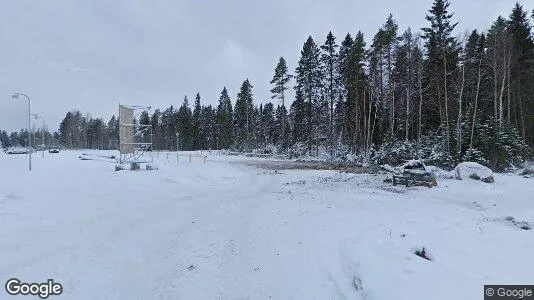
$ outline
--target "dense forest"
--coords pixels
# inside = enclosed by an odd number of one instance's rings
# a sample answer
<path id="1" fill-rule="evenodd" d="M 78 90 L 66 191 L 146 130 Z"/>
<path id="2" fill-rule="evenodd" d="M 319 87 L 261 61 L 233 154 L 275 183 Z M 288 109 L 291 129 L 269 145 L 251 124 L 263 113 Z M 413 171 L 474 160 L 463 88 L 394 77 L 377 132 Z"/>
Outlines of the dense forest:
<path id="1" fill-rule="evenodd" d="M 459 36 L 453 34 L 458 23 L 446 0 L 435 0 L 426 17 L 426 28 L 400 30 L 393 15 L 389 15 L 371 39 L 366 39 L 361 31 L 338 38 L 330 32 L 323 38 L 309 36 L 303 44 L 297 68 L 293 72 L 288 69 L 285 58 L 281 57 L 275 67 L 272 82 L 272 102 L 258 104 L 254 102 L 253 84 L 248 78 L 243 82 L 234 103 L 226 88 L 222 89 L 217 106 L 203 105 L 201 95 L 197 93 L 192 104 L 186 95 L 180 106 L 154 110 L 140 115 L 137 122 L 152 125 L 151 139 L 155 150 L 231 149 L 236 151 L 287 154 L 292 157 L 305 156 L 358 161 L 366 163 L 396 163 L 403 159 L 418 157 L 444 167 L 466 160 L 479 162 L 499 171 L 530 158 L 534 144 L 534 33 L 531 26 L 534 14 L 517 3 L 507 17 L 499 17 L 487 28 Z M 118 121 L 115 115 L 107 122 L 100 118 L 85 117 L 77 110 L 67 113 L 59 127 L 59 132 L 52 134 L 65 148 L 117 148 Z M 27 132 L 9 133 L 2 131 L 0 137 L 3 145 L 24 145 Z M 288 99 L 288 89 L 294 89 L 294 99 Z"/>

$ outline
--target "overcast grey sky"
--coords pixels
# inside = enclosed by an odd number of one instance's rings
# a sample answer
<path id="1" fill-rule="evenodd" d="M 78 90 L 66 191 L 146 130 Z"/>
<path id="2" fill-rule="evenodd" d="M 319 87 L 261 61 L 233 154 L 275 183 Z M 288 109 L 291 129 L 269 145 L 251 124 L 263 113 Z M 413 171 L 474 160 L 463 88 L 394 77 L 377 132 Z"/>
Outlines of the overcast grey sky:
<path id="1" fill-rule="evenodd" d="M 172 0 L 0 0 L 0 129 L 17 130 L 26 126 L 26 105 L 23 101 L 9 99 L 13 92 L 27 93 L 32 98 L 33 112 L 43 115 L 51 130 L 56 130 L 66 112 L 75 108 L 86 114 L 108 118 L 117 112 L 119 102 L 129 104 L 146 104 L 156 108 L 181 105 L 184 95 L 188 95 L 191 103 L 196 92 L 200 92 L 204 104 L 216 104 L 221 90 L 226 86 L 234 103 L 239 86 L 248 77 L 254 86 L 254 101 L 258 103 L 270 100 L 269 83 L 279 56 L 284 56 L 293 72 L 303 43 L 310 34 L 321 45 L 330 29 L 340 42 L 347 32 L 353 34 L 360 29 L 369 41 L 391 12 L 397 20 L 402 32 L 409 26 L 416 31 L 426 25 L 425 16 L 433 0 L 330 0 L 326 1 L 306 0 L 279 0 L 261 1 L 239 0 L 214 1 Z M 459 23 L 457 34 L 474 29 L 486 29 L 498 15 L 508 16 L 516 0 L 452 0 L 451 9 Z M 521 2 L 529 12 L 534 8 L 527 0 Z"/>

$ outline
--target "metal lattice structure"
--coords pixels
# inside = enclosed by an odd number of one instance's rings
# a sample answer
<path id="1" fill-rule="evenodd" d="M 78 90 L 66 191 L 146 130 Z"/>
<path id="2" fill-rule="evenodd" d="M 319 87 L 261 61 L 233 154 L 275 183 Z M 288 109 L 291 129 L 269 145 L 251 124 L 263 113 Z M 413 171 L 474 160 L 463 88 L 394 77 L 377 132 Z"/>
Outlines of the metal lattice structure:
<path id="1" fill-rule="evenodd" d="M 152 150 L 152 126 L 148 124 L 141 125 L 138 121 L 141 113 L 150 111 L 150 107 L 121 105 L 119 103 L 119 150 L 120 154 L 119 163 L 147 163 L 152 162 L 152 157 L 147 158 L 145 153 Z"/>

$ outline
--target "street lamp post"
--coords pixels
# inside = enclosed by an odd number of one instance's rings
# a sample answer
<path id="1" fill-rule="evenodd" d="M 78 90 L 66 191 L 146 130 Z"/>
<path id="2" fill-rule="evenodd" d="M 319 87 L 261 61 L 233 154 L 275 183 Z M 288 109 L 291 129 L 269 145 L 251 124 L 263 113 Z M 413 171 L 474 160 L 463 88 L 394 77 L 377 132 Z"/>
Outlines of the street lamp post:
<path id="1" fill-rule="evenodd" d="M 12 96 L 13 99 L 17 99 L 21 97 L 21 96 L 27 99 L 28 101 L 28 145 L 29 163 L 29 171 L 31 171 L 31 157 L 32 153 L 31 138 L 31 102 L 30 98 L 26 95 L 21 93 L 14 93 Z"/>
<path id="2" fill-rule="evenodd" d="M 41 142 L 42 140 L 41 146 L 42 154 L 42 158 L 44 158 L 45 143 L 44 136 L 44 119 L 37 114 L 32 114 L 34 117 L 34 119 L 40 119 L 41 121 Z"/>

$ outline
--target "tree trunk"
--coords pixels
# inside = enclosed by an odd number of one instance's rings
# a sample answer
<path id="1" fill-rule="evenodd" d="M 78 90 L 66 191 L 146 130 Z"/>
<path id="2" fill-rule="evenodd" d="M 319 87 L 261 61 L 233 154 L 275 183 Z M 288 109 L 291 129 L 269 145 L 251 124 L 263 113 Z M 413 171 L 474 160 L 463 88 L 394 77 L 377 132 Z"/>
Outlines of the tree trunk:
<path id="1" fill-rule="evenodd" d="M 498 112 L 499 130 L 503 129 L 502 128 L 503 114 L 503 97 L 505 88 L 506 76 L 507 73 L 506 70 L 503 70 L 503 74 L 502 83 L 499 96 L 498 108 Z"/>
<path id="2" fill-rule="evenodd" d="M 444 103 L 446 127 L 446 152 L 449 157 L 450 155 L 450 136 L 449 123 L 448 104 L 448 100 L 447 79 L 447 60 L 444 53 L 443 57 L 444 63 L 444 97 L 445 103 Z"/>
<path id="3" fill-rule="evenodd" d="M 409 137 L 409 114 L 410 96 L 410 92 L 409 83 L 406 92 L 406 108 L 405 127 L 405 141 L 408 141 Z"/>
<path id="4" fill-rule="evenodd" d="M 473 147 L 473 143 L 474 131 L 476 123 L 476 117 L 478 101 L 480 89 L 481 77 L 481 67 L 482 57 L 479 62 L 478 70 L 477 87 L 475 98 L 474 108 L 473 113 L 473 118 L 471 128 L 470 144 L 469 149 L 469 155 L 471 155 Z"/>
<path id="5" fill-rule="evenodd" d="M 418 73 L 419 94 L 419 102 L 418 117 L 418 121 L 417 142 L 417 149 L 419 157 L 420 155 L 421 146 L 422 132 L 422 113 L 423 95 L 422 78 L 421 74 L 422 70 L 421 71 L 421 67 L 419 64 Z"/>
<path id="6" fill-rule="evenodd" d="M 391 105 L 390 109 L 391 115 L 391 136 L 393 137 L 395 132 L 394 128 L 395 124 L 395 94 L 396 84 L 397 83 L 393 82 L 393 87 L 391 91 Z"/>
<path id="7" fill-rule="evenodd" d="M 494 117 L 495 121 L 498 117 L 497 114 L 498 110 L 497 106 L 498 100 L 498 78 L 497 59 L 497 51 L 494 51 L 493 69 L 494 73 L 494 106 Z"/>
<path id="8" fill-rule="evenodd" d="M 509 47 L 508 51 L 508 55 L 507 74 L 507 124 L 509 125 L 511 121 L 511 94 L 510 81 L 511 75 L 510 77 L 511 65 L 511 58 L 510 47 Z"/>
<path id="9" fill-rule="evenodd" d="M 462 144 L 462 111 L 463 95 L 465 83 L 465 65 L 463 65 L 462 68 L 462 80 L 459 97 L 459 108 L 458 112 L 457 129 L 457 161 L 459 161 L 461 156 Z"/>

